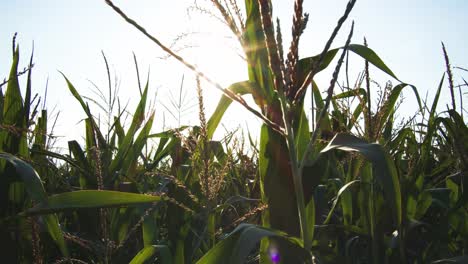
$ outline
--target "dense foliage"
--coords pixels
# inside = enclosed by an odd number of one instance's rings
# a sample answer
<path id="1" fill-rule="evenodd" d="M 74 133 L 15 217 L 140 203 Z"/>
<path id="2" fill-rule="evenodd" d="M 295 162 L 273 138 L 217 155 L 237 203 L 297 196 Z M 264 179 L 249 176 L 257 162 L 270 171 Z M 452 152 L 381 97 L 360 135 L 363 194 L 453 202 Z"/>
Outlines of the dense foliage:
<path id="1" fill-rule="evenodd" d="M 451 67 L 444 47 L 448 80 L 452 101 L 446 111 L 438 112 L 439 98 L 446 82 L 443 74 L 432 102 L 422 101 L 415 86 L 401 82 L 382 86 L 371 83 L 368 67 L 372 64 L 393 78 L 399 80 L 376 53 L 365 45 L 351 44 L 353 25 L 343 48 L 329 49 L 356 1 L 350 1 L 322 53 L 312 57 L 299 59 L 298 50 L 300 36 L 306 27 L 308 15 L 303 13 L 301 0 L 295 2 L 291 45 L 284 55 L 281 32 L 274 27 L 271 2 L 245 0 L 245 13 L 232 1 L 210 1 L 244 48 L 249 78 L 224 88 L 160 42 L 110 1 L 106 0 L 112 9 L 159 46 L 194 72 L 197 79 L 200 126 L 182 127 L 151 134 L 155 112 L 147 112 L 148 82 L 140 90 L 140 101 L 130 116 L 130 125 L 123 124 L 129 109 L 120 109 L 109 79 L 109 98 L 103 98 L 106 107 L 93 100 L 91 104 L 107 111 L 107 120 L 102 123 L 79 90 L 64 76 L 65 83 L 86 114 L 84 125 L 85 145 L 69 140 L 67 153 L 53 152 L 50 144 L 48 114 L 33 94 L 31 80 L 33 57 L 25 71 L 19 72 L 19 48 L 13 40 L 13 65 L 0 94 L 0 243 L 2 263 L 340 263 L 466 263 L 468 246 L 468 128 L 463 119 L 463 103 L 457 108 Z M 233 132 L 220 141 L 213 140 L 213 135 L 231 101 L 238 102 L 263 121 L 258 144 L 250 147 Z M 363 57 L 365 68 L 355 85 L 337 86 L 338 73 L 350 52 Z M 201 81 L 206 81 L 224 93 L 214 113 L 208 120 L 205 116 Z M 411 89 L 419 106 L 419 112 L 402 122 L 396 118 L 396 110 L 403 103 L 400 95 L 404 89 Z M 332 65 L 334 57 L 339 57 L 325 99 L 313 76 Z M 310 88 L 313 110 L 309 123 L 304 105 L 306 91 Z M 252 95 L 256 106 L 247 105 L 242 96 Z M 20 78 L 25 78 L 25 89 L 20 89 Z"/>

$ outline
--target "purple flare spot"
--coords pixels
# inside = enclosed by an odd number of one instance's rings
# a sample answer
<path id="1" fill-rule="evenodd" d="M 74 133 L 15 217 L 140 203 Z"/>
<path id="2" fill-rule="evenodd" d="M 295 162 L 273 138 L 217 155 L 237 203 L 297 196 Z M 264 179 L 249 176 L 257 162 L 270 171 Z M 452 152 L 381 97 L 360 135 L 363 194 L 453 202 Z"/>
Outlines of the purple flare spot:
<path id="1" fill-rule="evenodd" d="M 270 252 L 270 257 L 272 262 L 275 263 L 279 263 L 280 259 L 280 256 L 278 252 L 274 251 Z"/>

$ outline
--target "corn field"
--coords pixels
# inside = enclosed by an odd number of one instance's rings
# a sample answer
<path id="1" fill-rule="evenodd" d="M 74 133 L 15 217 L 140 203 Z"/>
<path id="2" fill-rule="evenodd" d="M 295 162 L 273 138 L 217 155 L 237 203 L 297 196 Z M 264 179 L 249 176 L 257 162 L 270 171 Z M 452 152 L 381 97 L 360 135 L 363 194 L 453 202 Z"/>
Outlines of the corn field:
<path id="1" fill-rule="evenodd" d="M 290 43 L 283 43 L 279 21 L 274 21 L 272 2 L 266 0 L 210 1 L 214 10 L 242 47 L 249 78 L 225 87 L 162 42 L 110 0 L 104 0 L 112 11 L 151 42 L 192 71 L 197 85 L 199 125 L 179 127 L 156 133 L 152 129 L 158 111 L 148 111 L 148 82 L 139 85 L 139 101 L 134 109 L 122 109 L 109 83 L 108 105 L 104 106 L 83 95 L 63 72 L 63 84 L 77 101 L 86 117 L 83 123 L 84 145 L 73 139 L 65 152 L 54 151 L 49 114 L 32 88 L 33 60 L 21 71 L 19 45 L 13 37 L 12 60 L 11 69 L 0 89 L 0 257 L 2 263 L 342 263 L 468 263 L 468 136 L 463 99 L 468 84 L 455 87 L 456 73 L 450 63 L 448 51 L 442 43 L 441 57 L 445 59 L 446 69 L 434 85 L 435 95 L 432 100 L 422 98 L 415 86 L 401 81 L 379 85 L 373 82 L 369 72 L 371 65 L 393 79 L 400 80 L 394 73 L 366 43 L 358 44 L 353 39 L 354 23 L 347 29 L 344 25 L 356 1 L 349 1 L 322 51 L 315 56 L 299 58 L 300 36 L 307 30 L 308 14 L 303 11 L 303 0 L 295 0 Z M 212 138 L 231 103 L 239 104 L 262 122 L 257 142 L 229 132 L 221 141 Z M 362 71 L 353 84 L 340 85 L 339 74 L 343 72 L 350 53 L 362 58 Z M 224 93 L 210 117 L 205 114 L 203 91 L 207 84 Z M 397 110 L 408 101 L 400 95 L 408 89 L 420 110 L 403 120 L 397 118 Z M 328 86 L 320 88 L 313 78 L 324 69 L 334 70 Z M 333 44 L 339 31 L 347 31 L 346 43 Z M 444 107 L 439 100 L 441 93 L 450 93 L 451 102 Z M 312 113 L 303 104 L 310 93 L 312 104 Z M 106 111 L 106 120 L 97 114 L 100 109 Z M 253 103 L 245 101 L 250 95 Z"/>

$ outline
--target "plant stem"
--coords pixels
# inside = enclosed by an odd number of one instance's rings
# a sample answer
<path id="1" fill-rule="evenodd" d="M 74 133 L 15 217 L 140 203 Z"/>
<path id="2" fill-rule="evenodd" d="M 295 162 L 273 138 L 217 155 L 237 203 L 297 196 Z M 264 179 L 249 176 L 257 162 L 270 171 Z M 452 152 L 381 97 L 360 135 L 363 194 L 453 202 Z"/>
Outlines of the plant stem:
<path id="1" fill-rule="evenodd" d="M 300 166 L 296 148 L 294 140 L 294 134 L 291 122 L 288 118 L 289 111 L 284 94 L 280 98 L 281 105 L 283 116 L 284 124 L 286 131 L 286 140 L 288 147 L 294 186 L 299 217 L 301 234 L 302 239 L 306 250 L 310 250 L 312 245 L 312 239 L 309 235 L 306 214 L 306 209 L 303 188 L 302 179 L 303 167 Z"/>

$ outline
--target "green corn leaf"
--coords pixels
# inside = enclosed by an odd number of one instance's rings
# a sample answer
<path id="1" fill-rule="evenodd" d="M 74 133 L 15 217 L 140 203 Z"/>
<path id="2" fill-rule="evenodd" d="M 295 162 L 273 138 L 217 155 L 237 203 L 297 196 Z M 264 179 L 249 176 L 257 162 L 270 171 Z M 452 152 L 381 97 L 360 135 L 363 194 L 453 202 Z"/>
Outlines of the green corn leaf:
<path id="1" fill-rule="evenodd" d="M 455 257 L 447 259 L 443 259 L 432 262 L 431 264 L 448 264 L 450 263 L 455 264 L 459 264 L 468 263 L 468 256 L 457 256 L 459 257 Z"/>
<path id="2" fill-rule="evenodd" d="M 156 221 L 158 217 L 158 211 L 157 209 L 153 209 L 149 214 L 149 216 L 144 219 L 142 225 L 142 237 L 144 246 L 149 246 L 156 242 L 158 237 L 159 230 Z M 150 210 L 150 207 L 146 206 L 141 209 L 146 209 L 141 211 L 141 215 L 146 214 L 145 210 Z"/>
<path id="3" fill-rule="evenodd" d="M 284 137 L 283 137 L 263 123 L 261 130 L 259 149 L 259 173 L 262 186 L 263 184 L 262 200 L 268 204 L 269 220 L 264 219 L 264 225 L 286 232 L 291 235 L 295 235 L 299 236 L 299 222 L 297 210 L 297 206 L 293 184 L 288 152 Z"/>
<path id="4" fill-rule="evenodd" d="M 173 129 L 149 135 L 148 137 L 151 138 L 155 137 L 158 138 L 171 138 L 177 133 L 175 132 L 180 132 L 188 128 L 190 128 L 190 126 L 180 126 L 179 128 Z"/>
<path id="5" fill-rule="evenodd" d="M 210 152 L 215 156 L 217 160 L 223 162 L 226 160 L 227 156 L 226 152 L 225 152 L 223 147 L 220 141 L 209 141 L 208 144 Z"/>
<path id="6" fill-rule="evenodd" d="M 305 80 L 307 75 L 311 72 L 312 68 L 319 59 L 320 55 L 316 55 L 316 56 L 304 58 L 299 60 L 297 67 L 298 71 L 298 77 L 299 83 L 303 83 Z M 327 68 L 334 58 L 337 53 L 339 49 L 332 49 L 334 50 L 330 50 L 326 53 L 322 62 L 318 69 L 317 73 Z"/>
<path id="7" fill-rule="evenodd" d="M 93 129 L 91 129 L 95 132 L 99 142 L 101 146 L 105 146 L 106 142 L 96 123 L 90 110 L 88 105 L 86 104 L 81 96 L 73 85 L 62 72 L 60 72 L 64 78 L 70 91 L 80 104 L 85 112 Z"/>
<path id="8" fill-rule="evenodd" d="M 24 116 L 25 120 L 24 121 L 25 126 L 28 126 L 29 119 L 30 113 L 31 101 L 32 81 L 32 72 L 33 64 L 34 50 L 34 46 L 33 46 L 29 63 L 28 68 L 29 66 L 29 69 L 27 77 L 26 90 L 25 94 L 24 107 L 25 107 L 24 112 Z"/>
<path id="9" fill-rule="evenodd" d="M 445 72 L 441 79 L 432 104 L 430 111 L 427 126 L 428 124 L 426 135 L 421 146 L 420 165 L 416 168 L 417 172 L 415 174 L 417 177 L 420 174 L 422 174 L 426 167 L 430 165 L 429 163 L 431 153 L 434 134 L 436 131 L 438 125 L 436 121 L 436 110 L 440 96 L 441 90 L 443 85 L 445 74 Z"/>
<path id="10" fill-rule="evenodd" d="M 246 258 L 260 241 L 264 238 L 275 238 L 287 244 L 289 252 L 278 252 L 280 260 L 286 263 L 303 263 L 310 259 L 310 253 L 303 249 L 299 239 L 290 237 L 281 232 L 270 229 L 249 224 L 241 224 L 226 238 L 217 244 L 200 259 L 196 264 L 227 263 L 235 264 L 240 263 L 244 263 Z M 289 256 L 293 256 L 297 259 L 282 259 L 283 253 Z M 270 250 L 274 251 L 276 249 L 272 246 Z M 269 252 L 263 252 L 260 254 L 269 254 Z"/>
<path id="11" fill-rule="evenodd" d="M 394 217 L 398 226 L 400 226 L 402 218 L 401 199 L 401 193 L 399 181 L 395 166 L 388 153 L 383 148 L 381 145 L 373 143 L 368 143 L 354 136 L 348 134 L 340 133 L 334 137 L 326 148 L 321 151 L 323 152 L 327 152 L 333 149 L 338 149 L 350 152 L 358 152 L 364 156 L 367 159 L 372 162 L 375 170 L 376 179 L 381 185 L 386 199 L 391 205 Z"/>
<path id="12" fill-rule="evenodd" d="M 400 130 L 399 130 L 395 138 L 389 142 L 387 146 L 388 146 L 389 149 L 394 150 L 399 149 L 399 146 L 404 147 L 405 142 L 409 141 L 415 144 L 416 140 L 414 132 L 411 128 L 404 128 Z"/>
<path id="13" fill-rule="evenodd" d="M 18 133 L 13 133 L 3 128 L 0 132 L 0 150 L 10 153 L 19 155 L 23 157 L 28 157 L 27 134 L 26 136 L 27 126 L 27 117 L 25 117 L 25 112 L 23 104 L 18 77 L 19 47 L 16 47 L 13 54 L 13 61 L 10 72 L 6 91 L 4 96 L 3 107 L 3 121 L 2 125 L 7 126 L 11 126 L 17 129 Z"/>
<path id="14" fill-rule="evenodd" d="M 32 200 L 36 202 L 40 202 L 44 201 L 47 197 L 41 180 L 38 174 L 34 170 L 31 166 L 22 160 L 8 153 L 0 153 L 0 158 L 9 162 L 14 166 L 18 175 L 23 182 L 28 193 Z"/>
<path id="15" fill-rule="evenodd" d="M 20 117 L 23 106 L 22 102 L 23 102 L 21 95 L 17 71 L 18 67 L 19 59 L 19 47 L 16 47 L 13 54 L 13 62 L 11 68 L 7 85 L 7 88 L 4 99 L 4 106 L 3 110 L 4 116 L 4 122 L 10 124 L 14 124 L 22 121 Z"/>
<path id="16" fill-rule="evenodd" d="M 388 118 L 394 111 L 395 110 L 394 108 L 397 101 L 402 91 L 405 87 L 411 87 L 416 97 L 417 101 L 420 111 L 422 111 L 422 106 L 420 97 L 416 87 L 410 84 L 403 83 L 393 87 L 393 88 L 389 96 L 382 109 L 383 113 L 381 114 L 382 118 L 381 117 L 382 122 L 385 122 Z"/>
<path id="17" fill-rule="evenodd" d="M 353 220 L 353 194 L 350 192 L 343 192 L 341 196 L 341 204 L 343 215 L 344 224 L 347 225 L 351 225 Z M 353 176 L 352 175 L 352 170 L 350 169 L 349 168 L 346 174 L 346 181 L 350 182 Z M 343 175 L 345 174 L 343 171 Z"/>
<path id="18" fill-rule="evenodd" d="M 312 89 L 314 97 L 314 101 L 319 111 L 324 108 L 325 104 L 324 105 L 324 100 L 321 95 L 321 92 L 317 85 L 315 81 L 312 81 Z"/>
<path id="19" fill-rule="evenodd" d="M 348 131 L 351 131 L 354 126 L 358 121 L 360 119 L 358 119 L 360 115 L 363 111 L 363 106 L 362 104 L 358 104 L 354 110 L 353 113 L 352 118 L 353 119 L 349 121 L 348 128 L 347 126 Z"/>
<path id="20" fill-rule="evenodd" d="M 154 155 L 154 159 L 152 160 L 157 160 L 158 163 L 159 161 L 158 157 L 160 154 L 164 149 L 167 144 L 169 144 L 170 138 L 168 137 L 163 137 L 159 139 L 158 146 L 156 150 Z"/>
<path id="21" fill-rule="evenodd" d="M 149 167 L 150 170 L 158 166 L 158 165 L 161 160 L 169 155 L 174 152 L 176 148 L 178 143 L 180 140 L 175 137 L 176 130 L 177 131 L 181 131 L 189 127 L 187 126 L 182 126 L 174 130 L 170 130 L 154 134 L 149 135 L 148 138 L 152 138 L 156 137 L 161 139 L 160 140 L 158 146 L 155 152 L 153 160 Z"/>
<path id="22" fill-rule="evenodd" d="M 123 162 L 122 169 L 124 171 L 126 171 L 128 177 L 129 176 L 131 175 L 130 169 L 134 166 L 135 166 L 138 160 L 138 158 L 142 151 L 147 141 L 148 136 L 152 127 L 153 122 L 154 118 L 154 113 L 152 113 L 144 126 L 141 130 L 135 141 L 131 147 L 125 158 Z"/>
<path id="23" fill-rule="evenodd" d="M 51 157 L 59 159 L 64 161 L 68 163 L 79 170 L 84 173 L 89 173 L 89 167 L 85 166 L 87 165 L 80 162 L 80 161 L 58 153 L 46 150 L 36 149 L 32 149 L 31 151 L 32 153 Z"/>
<path id="24" fill-rule="evenodd" d="M 375 52 L 371 49 L 363 45 L 356 44 L 353 44 L 349 45 L 348 50 L 353 52 L 369 62 L 370 63 L 384 72 L 391 76 L 397 80 L 399 80 L 396 76 L 385 64 Z"/>
<path id="25" fill-rule="evenodd" d="M 38 146 L 40 146 L 41 150 L 46 148 L 47 138 L 47 110 L 42 110 L 41 112 L 41 116 L 38 118 L 34 133 L 34 144 Z"/>
<path id="26" fill-rule="evenodd" d="M 3 123 L 4 117 L 3 119 L 4 113 L 3 115 L 4 103 L 4 95 L 2 89 L 0 89 L 0 123 Z M 0 133 L 0 139 L 2 139 L 2 135 Z M 1 145 L 0 147 L 2 147 Z"/>
<path id="27" fill-rule="evenodd" d="M 445 73 L 444 73 L 439 83 L 438 90 L 437 88 L 436 94 L 433 101 L 429 115 L 429 124 L 433 122 L 436 116 L 436 111 L 440 96 L 440 94 L 443 84 L 445 76 Z"/>
<path id="28" fill-rule="evenodd" d="M 68 146 L 70 151 L 73 156 L 73 160 L 68 160 L 67 157 L 60 157 L 60 159 L 64 160 L 82 170 L 85 172 L 88 170 L 85 170 L 91 168 L 91 166 L 86 158 L 85 154 L 81 147 L 77 141 L 73 140 L 68 142 Z M 85 177 L 90 178 L 91 176 L 86 175 Z M 90 173 L 86 173 L 84 174 L 88 174 Z M 92 179 L 87 179 L 90 180 Z"/>
<path id="29" fill-rule="evenodd" d="M 461 162 L 461 170 L 468 170 L 468 157 L 466 153 L 468 153 L 468 127 L 459 113 L 453 110 L 448 110 L 450 118 L 440 118 L 435 121 L 443 123 L 447 130 L 450 136 L 456 144 L 455 152 L 457 155 Z M 458 195 L 458 199 L 457 203 L 453 206 L 452 210 L 456 210 L 459 208 L 468 204 L 468 191 L 463 191 Z M 466 190 L 468 187 L 468 177 L 462 177 L 461 185 L 460 189 Z"/>
<path id="30" fill-rule="evenodd" d="M 155 257 L 155 255 L 159 253 L 160 258 L 158 258 L 158 263 L 165 264 L 172 264 L 172 258 L 170 250 L 167 246 L 163 245 L 151 245 L 145 247 L 131 260 L 130 264 L 135 264 L 154 263 Z"/>
<path id="31" fill-rule="evenodd" d="M 73 85 L 63 73 L 61 73 L 65 80 L 67 84 L 69 89 L 72 94 L 77 100 L 80 104 L 87 115 L 89 119 L 92 115 L 87 104 L 86 104 L 81 96 Z"/>
<path id="32" fill-rule="evenodd" d="M 312 241 L 314 237 L 315 225 L 316 214 L 315 207 L 315 202 L 313 196 L 312 196 L 306 207 L 306 216 L 309 234 L 308 238 L 309 237 Z"/>
<path id="33" fill-rule="evenodd" d="M 93 164 L 95 163 L 94 157 L 96 156 L 93 154 L 97 153 L 95 151 L 97 147 L 97 144 L 95 134 L 95 130 L 93 126 L 93 120 L 89 118 L 85 118 L 85 140 L 88 163 Z"/>
<path id="34" fill-rule="evenodd" d="M 144 120 L 145 109 L 146 105 L 148 89 L 148 82 L 147 82 L 142 96 L 135 112 L 133 116 L 132 122 L 129 129 L 126 134 L 121 145 L 120 145 L 117 153 L 115 157 L 112 161 L 110 165 L 109 170 L 111 173 L 119 170 L 123 163 L 126 158 L 127 154 L 130 150 L 133 144 L 134 135 Z"/>
<path id="35" fill-rule="evenodd" d="M 262 24 L 258 1 L 254 0 L 246 0 L 245 3 L 247 17 L 246 18 L 245 28 L 243 36 L 243 45 L 246 55 L 248 70 L 249 80 L 258 84 L 258 89 L 254 89 L 251 91 L 254 99 L 257 105 L 262 108 L 266 105 L 271 104 L 274 91 L 273 81 L 270 70 L 268 54 L 264 31 Z"/>
<path id="36" fill-rule="evenodd" d="M 114 191 L 86 190 L 81 191 L 67 192 L 50 196 L 48 197 L 47 201 L 42 202 L 30 209 L 25 211 L 25 215 L 47 214 L 66 210 L 88 208 L 118 207 L 136 205 L 140 204 L 157 202 L 163 199 L 159 196 L 155 196 L 131 193 Z"/>
<path id="37" fill-rule="evenodd" d="M 297 117 L 295 124 L 294 122 L 294 127 L 295 145 L 297 149 L 297 154 L 298 160 L 302 160 L 303 156 L 306 151 L 308 143 L 310 140 L 310 135 L 309 122 L 306 116 L 306 114 L 303 107 L 300 107 L 296 112 L 294 116 Z"/>
<path id="38" fill-rule="evenodd" d="M 399 80 L 396 76 L 386 65 L 375 52 L 371 49 L 363 45 L 356 44 L 352 44 L 348 46 L 348 50 L 360 56 L 371 64 L 383 71 L 397 80 Z M 312 68 L 319 59 L 320 55 L 316 55 L 316 56 L 304 58 L 298 61 L 298 77 L 299 83 L 303 83 L 306 77 L 312 70 Z M 334 58 L 337 53 L 339 49 L 343 49 L 343 47 L 339 48 L 330 50 L 326 53 L 322 62 L 319 66 L 317 72 L 313 73 L 315 74 L 327 68 Z"/>
<path id="39" fill-rule="evenodd" d="M 114 118 L 115 133 L 117 134 L 118 138 L 118 146 L 120 147 L 122 144 L 123 140 L 125 137 L 125 132 L 121 124 L 120 119 L 121 118 L 115 117 Z"/>
<path id="40" fill-rule="evenodd" d="M 408 216 L 409 218 L 412 217 L 417 220 L 422 218 L 425 214 L 427 210 L 428 210 L 432 203 L 432 197 L 430 193 L 431 192 L 424 191 L 419 194 L 419 195 L 416 208 L 414 214 Z"/>
<path id="41" fill-rule="evenodd" d="M 213 137 L 214 133 L 220 122 L 225 112 L 233 101 L 225 95 L 222 96 L 213 114 L 208 121 L 207 126 L 207 135 L 209 139 Z M 235 83 L 228 87 L 227 89 L 236 94 L 241 95 L 250 94 L 253 90 L 258 89 L 254 83 L 247 81 Z"/>
<path id="42" fill-rule="evenodd" d="M 336 196 L 333 202 L 332 208 L 330 210 L 327 217 L 324 222 L 323 224 L 326 225 L 330 220 L 338 203 L 339 200 L 344 193 L 354 184 L 360 182 L 360 180 L 354 180 L 350 182 L 341 187 Z"/>
<path id="43" fill-rule="evenodd" d="M 47 202 L 47 195 L 42 184 L 42 182 L 39 176 L 33 168 L 29 164 L 14 156 L 10 154 L 6 153 L 0 153 L 0 158 L 5 160 L 12 164 L 15 168 L 18 175 L 20 177 L 29 196 L 35 203 L 42 203 Z M 68 256 L 68 250 L 65 243 L 61 229 L 60 230 L 58 219 L 56 215 L 48 215 L 43 217 L 46 227 L 50 235 L 54 241 L 57 245 L 64 256 Z"/>
<path id="44" fill-rule="evenodd" d="M 312 90 L 315 104 L 317 109 L 316 114 L 316 120 L 315 118 L 316 121 L 320 112 L 324 107 L 324 101 L 322 98 L 320 90 L 315 82 L 316 81 L 312 81 Z M 322 131 L 330 131 L 332 130 L 331 123 L 329 115 L 325 115 L 323 119 L 321 121 L 321 127 Z"/>
<path id="45" fill-rule="evenodd" d="M 367 94 L 366 90 L 362 88 L 358 88 L 358 89 L 349 90 L 333 96 L 332 98 L 335 99 L 342 99 L 352 97 L 360 96 L 363 100 L 364 101 L 366 101 L 367 95 Z"/>
<path id="46" fill-rule="evenodd" d="M 161 140 L 158 146 L 158 149 L 155 154 L 152 165 L 149 167 L 152 168 L 156 167 L 161 160 L 166 157 L 173 153 L 177 146 L 177 142 L 180 140 L 172 137 L 169 142 L 166 144 L 162 141 L 166 141 L 166 139 L 161 139 Z M 159 146 L 162 146 L 162 149 L 159 149 Z"/>

